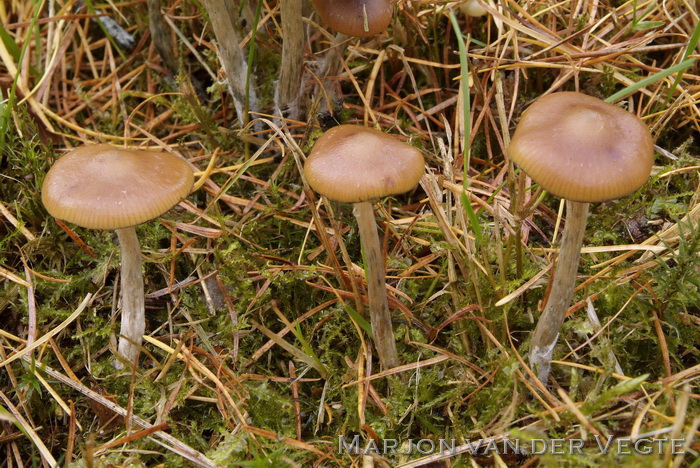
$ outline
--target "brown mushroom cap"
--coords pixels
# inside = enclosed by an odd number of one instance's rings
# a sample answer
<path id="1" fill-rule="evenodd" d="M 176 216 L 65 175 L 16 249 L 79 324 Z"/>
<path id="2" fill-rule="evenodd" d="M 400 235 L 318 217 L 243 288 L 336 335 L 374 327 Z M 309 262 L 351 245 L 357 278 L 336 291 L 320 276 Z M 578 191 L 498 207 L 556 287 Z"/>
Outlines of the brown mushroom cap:
<path id="1" fill-rule="evenodd" d="M 331 28 L 338 32 L 351 36 L 362 37 L 374 36 L 386 29 L 392 18 L 394 0 L 313 0 L 314 6 L 322 20 Z M 365 11 L 367 20 L 367 28 L 365 28 Z"/>
<path id="2" fill-rule="evenodd" d="M 654 145 L 648 128 L 638 117 L 616 106 L 593 97 L 573 92 L 560 92 L 540 97 L 524 112 L 512 138 L 508 152 L 513 161 L 546 190 L 562 198 L 580 202 L 595 202 L 618 198 L 631 193 L 643 185 L 648 179 L 653 163 Z"/>
<path id="3" fill-rule="evenodd" d="M 193 184 L 193 171 L 185 161 L 174 155 L 162 152 L 118 148 L 104 144 L 77 147 L 55 162 L 45 177 L 42 188 L 42 200 L 48 212 L 54 217 L 85 227 L 95 229 L 118 229 L 137 225 L 163 214 L 187 195 Z"/>
<path id="4" fill-rule="evenodd" d="M 424 170 L 424 158 L 419 150 L 375 129 L 352 125 L 342 125 L 328 130 L 318 139 L 305 164 L 304 173 L 308 182 L 314 190 L 330 199 L 341 202 L 356 203 L 407 192 L 417 185 Z"/>

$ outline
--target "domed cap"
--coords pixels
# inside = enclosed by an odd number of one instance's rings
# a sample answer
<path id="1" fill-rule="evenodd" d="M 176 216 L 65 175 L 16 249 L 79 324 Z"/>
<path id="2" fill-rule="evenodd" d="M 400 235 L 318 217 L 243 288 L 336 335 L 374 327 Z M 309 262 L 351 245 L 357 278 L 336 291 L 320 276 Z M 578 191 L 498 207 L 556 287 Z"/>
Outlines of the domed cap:
<path id="1" fill-rule="evenodd" d="M 653 162 L 654 146 L 648 127 L 634 115 L 616 106 L 593 97 L 573 92 L 560 92 L 540 97 L 524 112 L 512 138 L 508 152 L 513 161 L 546 190 L 562 198 L 580 202 L 595 202 L 618 198 L 631 193 L 643 185 L 649 177 Z"/>
<path id="2" fill-rule="evenodd" d="M 331 28 L 338 32 L 351 36 L 364 37 L 374 36 L 386 29 L 392 18 L 394 0 L 313 0 L 314 6 L 322 20 Z"/>
<path id="3" fill-rule="evenodd" d="M 463 14 L 467 16 L 476 17 L 485 16 L 488 12 L 479 2 L 478 0 L 464 0 L 458 5 Z"/>
<path id="4" fill-rule="evenodd" d="M 407 192 L 417 185 L 424 171 L 424 158 L 419 150 L 375 129 L 352 125 L 342 125 L 328 130 L 318 139 L 305 164 L 304 173 L 308 182 L 314 190 L 330 199 L 341 202 L 356 203 Z"/>
<path id="5" fill-rule="evenodd" d="M 42 188 L 42 200 L 48 212 L 55 217 L 87 228 L 112 230 L 137 225 L 161 215 L 187 196 L 193 184 L 193 172 L 189 165 L 179 157 L 163 152 L 118 148 L 104 144 L 77 147 L 55 162 L 45 177 Z"/>

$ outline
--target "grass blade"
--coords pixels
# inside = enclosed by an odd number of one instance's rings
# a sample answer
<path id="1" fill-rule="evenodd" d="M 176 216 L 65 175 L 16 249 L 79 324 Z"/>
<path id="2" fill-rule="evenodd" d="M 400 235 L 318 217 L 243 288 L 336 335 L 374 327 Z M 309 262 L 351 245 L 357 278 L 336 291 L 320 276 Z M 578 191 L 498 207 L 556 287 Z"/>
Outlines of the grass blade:
<path id="1" fill-rule="evenodd" d="M 460 62 L 462 97 L 462 118 L 464 129 L 464 141 L 465 139 L 463 174 L 464 191 L 460 198 L 467 215 L 477 243 L 481 243 L 482 237 L 482 232 L 478 218 L 473 209 L 466 195 L 469 185 L 468 169 L 470 164 L 470 160 L 471 150 L 470 146 L 471 134 L 471 120 L 470 122 L 471 109 L 469 85 L 469 71 L 466 45 L 458 22 L 452 10 L 450 10 L 449 15 L 458 43 Z"/>
<path id="2" fill-rule="evenodd" d="M 665 70 L 663 70 L 637 82 L 612 95 L 605 99 L 605 101 L 611 103 L 623 98 L 649 85 L 657 82 L 675 73 L 678 73 L 684 71 L 695 63 L 695 58 L 691 58 Z"/>

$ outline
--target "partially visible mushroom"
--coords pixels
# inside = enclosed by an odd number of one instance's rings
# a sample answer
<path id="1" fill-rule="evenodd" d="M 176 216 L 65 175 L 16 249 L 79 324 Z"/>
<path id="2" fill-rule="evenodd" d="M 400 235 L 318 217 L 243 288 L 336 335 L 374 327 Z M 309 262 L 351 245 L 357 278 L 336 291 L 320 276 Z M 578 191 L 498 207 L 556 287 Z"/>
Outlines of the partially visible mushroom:
<path id="1" fill-rule="evenodd" d="M 336 79 L 328 79 L 340 75 L 344 54 L 349 42 L 348 36 L 363 37 L 375 36 L 385 31 L 391 22 L 395 0 L 313 0 L 314 7 L 318 13 L 322 23 L 336 31 L 336 33 L 323 57 L 319 60 L 316 74 L 318 82 L 312 94 L 316 94 L 319 89 L 323 87 L 320 109 L 329 112 L 335 120 L 333 109 L 338 93 L 333 89 Z"/>
<path id="2" fill-rule="evenodd" d="M 513 161 L 535 181 L 551 193 L 567 200 L 567 216 L 560 250 L 548 300 L 534 332 L 530 347 L 530 362 L 543 384 L 548 378 L 550 367 L 549 362 L 568 308 L 572 300 L 588 210 L 589 203 L 619 198 L 636 190 L 647 181 L 653 164 L 654 145 L 648 128 L 638 117 L 616 106 L 593 97 L 573 92 L 561 92 L 544 96 L 536 100 L 523 114 L 512 139 L 508 152 Z"/>
<path id="3" fill-rule="evenodd" d="M 394 0 L 313 0 L 314 6 L 322 19 L 328 26 L 336 31 L 350 36 L 363 37 L 374 36 L 385 30 L 391 21 L 393 9 Z"/>
<path id="4" fill-rule="evenodd" d="M 459 5 L 460 9 L 464 15 L 472 17 L 477 17 L 484 16 L 489 12 L 482 5 L 478 0 L 463 0 Z"/>
<path id="5" fill-rule="evenodd" d="M 308 182 L 315 191 L 332 200 L 354 204 L 354 214 L 357 220 L 362 248 L 365 254 L 368 297 L 373 338 L 382 366 L 386 369 L 398 366 L 399 362 L 387 300 L 384 261 L 377 231 L 373 208 L 370 200 L 407 192 L 417 185 L 424 170 L 424 160 L 420 151 L 380 131 L 355 125 L 342 125 L 326 131 L 317 141 L 305 164 L 304 173 Z"/>
<path id="6" fill-rule="evenodd" d="M 54 217 L 91 229 L 116 230 L 121 248 L 121 282 L 122 318 L 118 352 L 130 363 L 138 356 L 145 325 L 144 288 L 139 245 L 134 227 L 163 214 L 188 195 L 193 183 L 193 172 L 187 162 L 176 156 L 162 152 L 118 148 L 104 144 L 77 147 L 55 162 L 45 177 L 42 188 L 42 200 L 48 212 Z M 123 368 L 122 364 L 117 360 L 114 367 Z"/>

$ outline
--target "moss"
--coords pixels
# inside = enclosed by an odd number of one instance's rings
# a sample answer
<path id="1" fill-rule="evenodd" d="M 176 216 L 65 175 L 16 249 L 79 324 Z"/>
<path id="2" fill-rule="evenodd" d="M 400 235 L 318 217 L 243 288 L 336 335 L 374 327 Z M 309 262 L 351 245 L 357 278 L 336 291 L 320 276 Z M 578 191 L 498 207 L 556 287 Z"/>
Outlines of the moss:
<path id="1" fill-rule="evenodd" d="M 401 361 L 408 364 L 446 356 L 447 360 L 373 380 L 360 415 L 357 360 L 372 338 L 349 317 L 354 301 L 323 250 L 317 233 L 304 227 L 313 221 L 294 156 L 268 150 L 273 162 L 250 168 L 226 193 L 261 203 L 264 209 L 228 206 L 201 190 L 188 198 L 208 219 L 181 209 L 140 227 L 147 292 L 163 294 L 147 299 L 148 332 L 171 347 L 180 342 L 223 383 L 223 389 L 178 358 L 163 372 L 170 355 L 148 343 L 135 377 L 133 412 L 153 422 L 166 406 L 171 435 L 224 466 L 349 466 L 363 462 L 358 456 L 334 453 L 338 435 L 360 435 L 363 443 L 373 439 L 477 439 L 503 433 L 522 438 L 577 438 L 581 421 L 560 406 L 554 419 L 540 401 L 551 403 L 546 395 L 534 394 L 516 353 L 523 357 L 546 290 L 549 273 L 504 307 L 495 304 L 546 268 L 555 256 L 548 252 L 558 200 L 548 196 L 527 221 L 530 231 L 518 269 L 509 203 L 514 189 L 504 155 L 503 131 L 491 93 L 493 65 L 503 69 L 506 107 L 512 130 L 526 104 L 556 84 L 604 97 L 620 89 L 619 73 L 635 81 L 649 73 L 628 58 L 662 67 L 673 62 L 678 50 L 661 48 L 650 55 L 630 51 L 600 64 L 587 61 L 566 81 L 567 54 L 521 37 L 502 35 L 510 23 L 498 27 L 489 19 L 461 21 L 472 41 L 470 58 L 476 78 L 487 85 L 488 104 L 475 97 L 474 119 L 482 119 L 471 148 L 473 193 L 503 216 L 496 231 L 491 211 L 475 205 L 485 241 L 473 244 L 457 215 L 453 232 L 470 252 L 452 247 L 421 192 L 392 200 L 391 216 L 421 216 L 406 237 L 401 226 L 386 240 L 391 285 L 409 298 L 398 297 L 418 320 L 410 324 L 398 310 L 392 310 Z M 129 404 L 132 376 L 114 371 L 110 348 L 117 332 L 119 253 L 114 234 L 70 227 L 98 257 L 92 258 L 47 215 L 40 201 L 41 181 L 61 149 L 93 134 L 143 138 L 139 126 L 204 169 L 208 155 L 219 148 L 219 167 L 246 162 L 246 145 L 240 138 L 225 81 L 213 81 L 179 40 L 180 72 L 176 80 L 163 76 L 145 33 L 132 55 L 116 55 L 95 25 L 88 25 L 87 37 L 65 42 L 68 56 L 52 74 L 46 106 L 59 113 L 77 103 L 85 106 L 71 117 L 82 130 L 52 121 L 61 134 L 48 135 L 27 104 L 0 104 L 0 202 L 19 219 L 19 228 L 0 215 L 0 266 L 23 277 L 25 265 L 48 279 L 33 277 L 39 333 L 44 335 L 70 316 L 87 293 L 94 296 L 88 308 L 50 343 L 34 351 L 37 365 L 17 360 L 0 373 L 0 389 L 31 418 L 38 434 L 63 465 L 69 419 L 37 376 L 45 364 L 67 374 L 53 347 L 86 387 L 112 395 L 123 408 Z M 620 262 L 577 292 L 577 301 L 589 297 L 604 329 L 597 337 L 584 309 L 575 310 L 565 323 L 554 357 L 575 353 L 553 368 L 557 386 L 563 388 L 595 426 L 607 434 L 626 435 L 637 413 L 629 412 L 630 401 L 640 408 L 653 398 L 654 406 L 642 422 L 642 430 L 657 430 L 678 416 L 678 388 L 628 382 L 611 375 L 615 358 L 627 377 L 648 373 L 650 382 L 698 365 L 700 240 L 697 226 L 682 225 L 685 237 L 648 263 L 635 263 L 641 254 Z M 388 52 L 372 90 L 378 126 L 390 132 L 407 134 L 413 145 L 425 152 L 429 168 L 440 179 L 444 164 L 433 152 L 437 138 L 454 137 L 456 106 L 435 107 L 456 97 L 456 41 L 442 3 L 402 2 L 390 35 L 352 42 L 350 67 L 365 67 L 341 83 L 343 99 L 333 113 L 343 122 L 362 122 L 364 111 L 358 92 L 365 92 L 378 49 Z M 634 195 L 592 207 L 585 242 L 595 246 L 630 244 L 627 221 L 645 218 L 644 238 L 677 222 L 697 206 L 697 142 L 693 138 L 692 107 L 672 101 L 672 109 L 661 109 L 666 86 L 633 95 L 630 101 L 655 127 L 656 142 L 678 158 L 657 157 L 654 177 Z M 89 441 L 97 445 L 125 436 L 123 423 L 106 426 L 88 397 L 48 378 L 64 402 L 73 401 L 79 423 L 73 466 L 86 467 Z M 262 107 L 271 102 L 278 70 L 280 37 L 274 1 L 264 4 L 269 17 L 257 33 L 254 68 Z M 142 436 L 120 448 L 99 453 L 91 466 L 191 466 L 182 458 Z M 168 15 L 219 78 L 223 79 L 202 6 L 195 1 L 169 5 Z M 541 455 L 540 466 L 656 466 L 664 455 L 602 453 L 590 434 L 582 454 Z M 284 325 L 275 308 L 290 322 L 330 299 L 336 302 L 306 319 L 284 341 L 317 356 L 330 373 L 326 381 L 277 344 L 255 361 L 251 360 L 269 339 L 252 326 L 253 320 L 278 333 Z M 5 332 L 26 337 L 30 292 L 17 282 L 0 278 L 0 317 Z M 588 11 L 570 19 L 572 3 L 539 6 L 529 14 L 558 35 L 588 26 Z M 351 258 L 360 263 L 360 247 L 350 205 L 332 204 Z M 45 64 L 45 29 L 30 30 L 29 80 L 32 88 Z M 619 251 L 582 255 L 578 284 L 593 278 Z M 315 124 L 289 122 L 287 129 L 307 154 L 321 132 Z M 623 14 L 595 29 L 604 42 L 619 31 L 644 39 Z M 222 392 L 228 392 L 246 414 L 246 425 L 273 432 L 277 437 L 254 436 L 233 417 Z M 138 33 L 148 25 L 145 5 L 116 4 Z M 100 68 L 123 87 L 119 96 L 109 94 L 114 83 L 93 77 L 92 66 L 113 54 L 116 68 Z M 12 441 L 26 465 L 43 463 L 31 440 L 23 436 Z M 279 437 L 297 438 L 295 402 L 299 404 L 302 440 L 329 454 L 326 459 Z M 475 457 L 460 455 L 449 460 L 454 466 L 499 463 L 493 456 Z M 219 230 L 209 237 L 172 226 L 172 221 Z M 313 71 L 311 52 L 326 46 L 312 25 L 312 43 L 305 55 Z M 7 31 L 21 46 L 25 19 L 20 17 Z M 289 362 L 296 365 L 298 399 L 292 395 L 292 382 L 272 379 L 289 376 Z M 677 21 L 673 34 L 657 39 L 664 46 L 682 37 L 683 20 Z M 144 116 L 172 112 L 170 117 L 152 129 Z M 232 173 L 216 173 L 210 179 L 220 187 L 228 187 Z M 434 252 L 439 256 L 408 275 L 400 275 Z M 21 345 L 2 334 L 5 356 Z M 125 79 L 127 65 L 145 66 L 148 70 Z M 201 281 L 213 292 L 224 286 L 212 303 L 207 303 Z M 76 48 L 92 47 L 76 69 Z M 686 427 L 700 407 L 690 398 Z M 680 87 L 692 90 L 695 74 L 687 73 Z M 389 463 L 400 463 L 417 457 L 389 454 Z M 502 459 L 511 466 L 533 461 L 530 457 Z M 461 320 L 445 324 L 456 312 L 473 307 Z M 55 101 L 65 88 L 68 100 L 57 106 Z M 187 279 L 186 285 L 165 293 L 170 285 Z M 247 175 L 269 182 L 264 190 Z M 25 227 L 37 238 L 30 241 L 20 227 Z M 415 100 L 413 78 L 423 97 Z M 437 121 L 415 119 L 427 112 Z M 409 59 L 407 70 L 397 48 Z M 269 138 L 267 130 L 254 137 Z"/>

